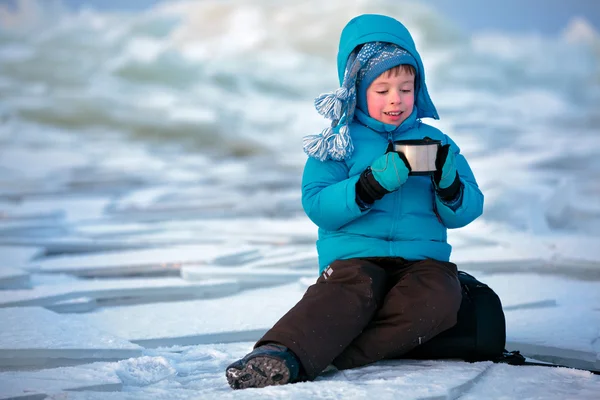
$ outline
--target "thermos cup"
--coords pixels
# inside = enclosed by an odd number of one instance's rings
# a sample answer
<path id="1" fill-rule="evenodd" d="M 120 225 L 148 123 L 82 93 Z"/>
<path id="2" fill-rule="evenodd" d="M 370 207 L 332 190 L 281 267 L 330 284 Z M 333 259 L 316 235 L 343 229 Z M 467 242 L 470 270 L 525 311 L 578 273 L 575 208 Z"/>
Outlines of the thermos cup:
<path id="1" fill-rule="evenodd" d="M 433 173 L 436 169 L 435 163 L 438 149 L 441 144 L 441 141 L 428 138 L 423 139 L 409 140 L 403 140 L 394 142 L 394 151 L 404 154 L 411 168 L 410 175 L 427 175 Z"/>

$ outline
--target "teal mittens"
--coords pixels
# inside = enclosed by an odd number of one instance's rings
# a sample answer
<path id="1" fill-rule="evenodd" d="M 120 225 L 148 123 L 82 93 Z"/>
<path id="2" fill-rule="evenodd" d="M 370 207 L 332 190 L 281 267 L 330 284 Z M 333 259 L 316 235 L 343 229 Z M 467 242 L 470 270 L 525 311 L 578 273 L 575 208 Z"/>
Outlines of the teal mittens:
<path id="1" fill-rule="evenodd" d="M 356 202 L 362 210 L 369 208 L 375 201 L 380 199 L 385 195 L 398 189 L 406 182 L 410 171 L 410 166 L 403 154 L 394 152 L 389 152 L 375 159 L 372 165 L 365 170 L 358 179 L 356 186 Z"/>
<path id="2" fill-rule="evenodd" d="M 408 162 L 401 159 L 399 153 L 393 152 L 388 152 L 375 160 L 371 166 L 373 176 L 381 186 L 389 192 L 392 192 L 400 188 L 407 180 L 410 169 Z"/>
<path id="3" fill-rule="evenodd" d="M 442 200 L 449 201 L 455 198 L 460 188 L 460 181 L 458 173 L 456 169 L 454 152 L 450 151 L 450 145 L 448 144 L 439 147 L 436 159 L 436 170 L 433 175 L 432 179 L 437 193 Z"/>

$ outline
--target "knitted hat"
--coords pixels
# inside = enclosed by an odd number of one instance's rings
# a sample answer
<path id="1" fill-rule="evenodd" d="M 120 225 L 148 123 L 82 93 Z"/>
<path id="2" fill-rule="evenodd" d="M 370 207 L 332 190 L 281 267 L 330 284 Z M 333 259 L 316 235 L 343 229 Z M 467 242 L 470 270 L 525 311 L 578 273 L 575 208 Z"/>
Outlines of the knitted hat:
<path id="1" fill-rule="evenodd" d="M 373 81 L 379 77 L 384 72 L 399 65 L 412 65 L 418 72 L 418 67 L 416 61 L 412 55 L 403 49 L 393 44 L 388 44 L 381 52 L 378 56 L 371 58 L 364 67 L 360 69 L 356 85 L 357 91 L 357 102 L 356 107 L 368 115 L 366 95 L 366 91 Z M 415 83 L 418 83 L 418 79 L 415 79 Z"/>
<path id="2" fill-rule="evenodd" d="M 362 110 L 366 112 L 366 88 L 383 72 L 398 65 L 405 64 L 413 65 L 417 69 L 416 60 L 405 50 L 391 43 L 377 42 L 370 42 L 363 45 L 358 51 L 354 51 L 348 58 L 343 82 L 341 87 L 334 92 L 323 94 L 315 99 L 315 107 L 320 114 L 332 121 L 331 126 L 325 129 L 319 134 L 306 136 L 303 140 L 304 151 L 308 156 L 323 161 L 329 158 L 333 160 L 343 160 L 351 156 L 354 149 L 347 126 L 352 122 L 357 101 L 357 85 L 360 89 L 358 100 Z"/>

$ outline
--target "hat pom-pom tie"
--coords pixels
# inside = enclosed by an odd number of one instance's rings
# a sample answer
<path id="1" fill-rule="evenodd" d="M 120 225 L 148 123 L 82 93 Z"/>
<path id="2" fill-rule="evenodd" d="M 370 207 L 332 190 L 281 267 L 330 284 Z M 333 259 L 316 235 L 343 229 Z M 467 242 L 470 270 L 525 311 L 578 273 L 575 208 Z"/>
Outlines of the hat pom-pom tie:
<path id="1" fill-rule="evenodd" d="M 315 107 L 319 114 L 330 120 L 340 120 L 343 106 L 348 97 L 348 90 L 342 86 L 334 92 L 322 94 L 315 99 L 314 103 Z"/>
<path id="2" fill-rule="evenodd" d="M 303 147 L 304 151 L 307 155 L 316 159 L 320 161 L 324 161 L 327 159 L 328 155 L 329 142 L 333 134 L 331 127 L 328 127 L 318 134 L 305 136 L 303 139 Z"/>
<path id="3" fill-rule="evenodd" d="M 353 144 L 348 133 L 348 126 L 344 125 L 345 126 L 341 126 L 337 134 L 329 141 L 328 146 L 328 152 L 332 160 L 340 161 L 345 159 L 352 154 L 354 149 Z"/>

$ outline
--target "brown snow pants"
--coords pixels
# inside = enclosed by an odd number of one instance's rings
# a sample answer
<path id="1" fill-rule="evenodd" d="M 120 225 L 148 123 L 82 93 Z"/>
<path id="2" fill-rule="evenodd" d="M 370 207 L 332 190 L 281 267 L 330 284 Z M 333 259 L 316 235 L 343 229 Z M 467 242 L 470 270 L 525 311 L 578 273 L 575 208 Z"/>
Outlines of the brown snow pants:
<path id="1" fill-rule="evenodd" d="M 256 347 L 269 342 L 275 342 L 285 345 L 297 355 L 307 378 L 312 380 L 330 364 L 342 369 L 358 367 L 384 359 L 396 358 L 455 325 L 462 297 L 455 264 L 430 259 L 419 261 L 407 261 L 401 258 L 365 258 L 334 261 L 308 290 L 300 301 L 289 311 L 256 343 Z"/>

